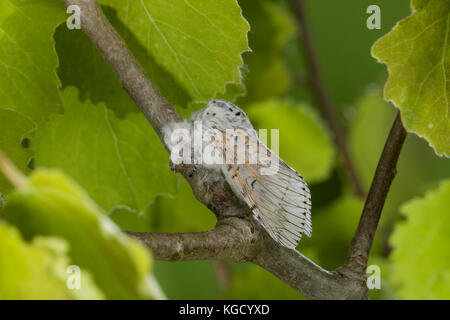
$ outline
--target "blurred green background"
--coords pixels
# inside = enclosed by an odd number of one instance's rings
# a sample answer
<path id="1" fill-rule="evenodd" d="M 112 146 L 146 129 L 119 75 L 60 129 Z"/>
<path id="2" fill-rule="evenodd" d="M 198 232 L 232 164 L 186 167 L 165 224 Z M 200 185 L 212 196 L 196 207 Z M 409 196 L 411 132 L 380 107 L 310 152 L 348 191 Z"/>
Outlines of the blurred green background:
<path id="1" fill-rule="evenodd" d="M 67 30 L 64 7 L 42 0 L 35 7 L 30 0 L 12 0 L 11 4 L 0 2 L 0 24 L 14 40 L 0 36 L 0 46 L 9 47 L 0 52 L 0 60 L 14 79 L 0 77 L 0 146 L 26 175 L 39 167 L 59 168 L 81 185 L 99 206 L 92 214 L 98 220 L 103 210 L 124 230 L 158 232 L 184 232 L 201 231 L 213 228 L 216 222 L 214 214 L 196 200 L 187 182 L 169 170 L 167 154 L 156 135 L 90 41 L 81 30 Z M 311 239 L 304 237 L 297 248 L 301 253 L 328 270 L 334 270 L 344 262 L 364 204 L 354 193 L 325 120 L 306 80 L 308 71 L 296 20 L 288 0 L 241 0 L 235 1 L 194 2 L 200 9 L 192 10 L 187 1 L 165 2 L 147 2 L 149 11 L 160 20 L 160 39 L 140 8 L 120 0 L 99 0 L 106 15 L 160 91 L 186 118 L 213 97 L 232 100 L 247 112 L 256 129 L 280 129 L 280 156 L 304 176 L 311 190 L 313 230 Z M 325 86 L 336 108 L 339 124 L 345 132 L 349 150 L 364 189 L 368 191 L 379 157 L 396 114 L 395 107 L 383 99 L 383 88 L 388 76 L 386 66 L 377 63 L 370 53 L 373 43 L 391 30 L 398 21 L 410 15 L 410 0 L 305 0 L 307 14 Z M 450 213 L 450 160 L 436 156 L 425 140 L 409 133 L 398 163 L 398 172 L 388 195 L 369 261 L 381 269 L 381 289 L 369 290 L 371 299 L 415 299 L 450 298 Z M 305 299 L 301 295 L 271 274 L 256 265 L 218 261 L 170 262 L 154 261 L 154 275 L 168 299 Z M 24 5 L 23 13 L 47 7 L 48 17 L 32 28 L 22 22 L 21 10 L 16 10 L 16 5 Z M 369 30 L 366 26 L 368 6 L 375 4 L 381 8 L 381 30 Z M 0 209 L 13 188 L 0 174 Z M 134 286 L 149 267 L 139 268 L 140 259 L 128 259 L 137 273 L 130 283 Z M 16 83 L 26 83 L 24 73 L 39 85 L 23 94 Z M 211 30 L 209 18 L 199 10 L 221 17 Z M 166 48 L 169 41 L 174 47 L 176 60 Z M 97 228 L 93 235 L 106 242 Z M 124 272 L 118 266 L 111 278 Z M 89 266 L 90 258 L 84 255 L 81 260 Z M 243 49 L 243 67 L 237 70 Z M 94 272 L 102 276 L 102 269 L 93 267 Z M 245 36 L 248 28 L 249 52 Z M 75 235 L 70 245 L 78 245 Z M 74 230 L 66 228 L 68 235 Z"/>

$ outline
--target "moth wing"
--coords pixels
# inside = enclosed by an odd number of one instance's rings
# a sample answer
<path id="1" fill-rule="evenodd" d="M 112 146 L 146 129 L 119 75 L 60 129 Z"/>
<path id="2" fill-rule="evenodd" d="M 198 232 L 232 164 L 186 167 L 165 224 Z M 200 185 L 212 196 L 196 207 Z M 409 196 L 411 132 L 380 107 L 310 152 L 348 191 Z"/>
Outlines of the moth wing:
<path id="1" fill-rule="evenodd" d="M 241 196 L 251 209 L 256 218 L 274 240 L 286 247 L 294 249 L 298 244 L 303 233 L 310 237 L 312 232 L 311 215 L 311 203 L 310 192 L 302 176 L 269 150 L 257 137 L 250 136 L 249 144 L 255 144 L 259 147 L 257 152 L 261 154 L 266 153 L 271 155 L 273 161 L 277 161 L 278 167 L 269 175 L 262 174 L 264 170 L 268 171 L 272 170 L 267 163 L 250 163 L 246 161 L 242 164 L 225 164 L 223 171 L 225 177 L 235 193 Z M 228 157 L 238 156 L 232 149 L 227 146 L 224 150 Z"/>

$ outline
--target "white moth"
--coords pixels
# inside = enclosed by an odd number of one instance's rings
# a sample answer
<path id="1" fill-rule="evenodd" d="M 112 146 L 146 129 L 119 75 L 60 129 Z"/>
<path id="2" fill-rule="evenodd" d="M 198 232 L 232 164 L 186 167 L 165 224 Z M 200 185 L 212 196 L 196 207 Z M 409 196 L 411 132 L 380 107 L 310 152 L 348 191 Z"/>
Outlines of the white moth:
<path id="1" fill-rule="evenodd" d="M 221 171 L 235 194 L 248 205 L 255 217 L 274 240 L 285 247 L 293 249 L 297 246 L 303 233 L 310 237 L 312 232 L 311 217 L 311 199 L 309 190 L 301 175 L 288 165 L 262 143 L 244 111 L 230 102 L 219 100 L 212 100 L 205 108 L 193 114 L 189 122 L 172 124 L 165 128 L 165 142 L 172 151 L 172 155 L 179 156 L 179 150 L 174 151 L 175 146 L 180 147 L 180 141 L 185 152 L 189 151 L 182 158 L 184 162 L 194 161 L 193 163 L 205 165 Z M 174 135 L 176 129 L 189 131 L 187 139 L 180 139 L 179 135 Z M 201 142 L 195 144 L 195 128 L 200 126 Z"/>

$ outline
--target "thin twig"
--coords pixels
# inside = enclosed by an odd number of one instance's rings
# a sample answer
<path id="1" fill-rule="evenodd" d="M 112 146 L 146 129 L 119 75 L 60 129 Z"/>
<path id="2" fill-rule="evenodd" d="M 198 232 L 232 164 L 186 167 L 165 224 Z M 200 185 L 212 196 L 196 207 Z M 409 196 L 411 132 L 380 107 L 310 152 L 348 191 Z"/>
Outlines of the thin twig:
<path id="1" fill-rule="evenodd" d="M 311 299 L 367 299 L 367 290 L 364 279 L 348 277 L 338 272 L 332 272 L 325 270 L 298 252 L 281 246 L 272 240 L 253 220 L 230 217 L 220 221 L 214 230 L 195 233 L 180 233 L 176 234 L 166 233 L 126 232 L 130 235 L 138 239 L 150 249 L 156 259 L 172 261 L 207 260 L 229 260 L 235 262 L 252 262 L 266 269 L 305 296 Z"/>
<path id="2" fill-rule="evenodd" d="M 348 149 L 346 138 L 338 122 L 334 106 L 326 90 L 319 64 L 318 59 L 305 12 L 304 0 L 291 0 L 292 6 L 297 17 L 300 33 L 302 37 L 302 42 L 305 56 L 310 75 L 310 81 L 308 82 L 312 88 L 321 110 L 328 124 L 341 155 L 349 178 L 354 186 L 355 193 L 363 199 L 366 194 L 356 170 Z"/>
<path id="3" fill-rule="evenodd" d="M 26 176 L 18 169 L 4 153 L 0 150 L 0 170 L 14 187 L 19 188 L 24 184 L 26 180 Z M 1 202 L 1 197 L 0 200 Z"/>
<path id="4" fill-rule="evenodd" d="M 384 204 L 392 182 L 396 174 L 396 168 L 398 159 L 407 134 L 402 124 L 400 114 L 398 113 L 389 134 L 376 170 L 365 204 L 358 227 L 351 244 L 348 257 L 345 266 L 351 270 L 360 273 L 364 273 L 366 268 L 370 251 Z"/>

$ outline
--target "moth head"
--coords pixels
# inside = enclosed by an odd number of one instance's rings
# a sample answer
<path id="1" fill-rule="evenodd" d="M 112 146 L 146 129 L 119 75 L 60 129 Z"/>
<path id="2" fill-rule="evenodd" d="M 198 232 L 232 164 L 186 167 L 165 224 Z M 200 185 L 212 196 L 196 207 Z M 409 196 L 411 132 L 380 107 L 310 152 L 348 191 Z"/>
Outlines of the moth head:
<path id="1" fill-rule="evenodd" d="M 251 126 L 247 116 L 244 111 L 232 103 L 227 101 L 221 100 L 211 100 L 206 107 L 202 112 L 202 117 L 203 121 L 214 123 L 218 123 L 227 128 L 244 125 L 249 125 Z"/>

